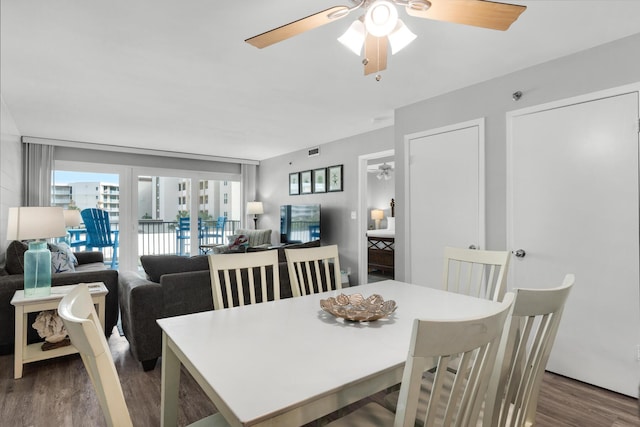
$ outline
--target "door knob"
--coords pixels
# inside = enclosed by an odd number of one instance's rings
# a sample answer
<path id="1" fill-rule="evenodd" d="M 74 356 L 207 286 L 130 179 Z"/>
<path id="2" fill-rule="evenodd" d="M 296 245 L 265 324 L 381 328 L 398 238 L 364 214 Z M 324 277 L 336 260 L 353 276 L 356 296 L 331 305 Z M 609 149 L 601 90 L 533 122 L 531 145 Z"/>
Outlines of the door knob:
<path id="1" fill-rule="evenodd" d="M 473 250 L 479 249 L 473 244 L 472 244 L 467 248 Z"/>
<path id="2" fill-rule="evenodd" d="M 527 255 L 526 254 L 525 250 L 521 249 L 517 249 L 519 250 L 513 251 L 514 256 L 519 258 L 523 258 Z"/>

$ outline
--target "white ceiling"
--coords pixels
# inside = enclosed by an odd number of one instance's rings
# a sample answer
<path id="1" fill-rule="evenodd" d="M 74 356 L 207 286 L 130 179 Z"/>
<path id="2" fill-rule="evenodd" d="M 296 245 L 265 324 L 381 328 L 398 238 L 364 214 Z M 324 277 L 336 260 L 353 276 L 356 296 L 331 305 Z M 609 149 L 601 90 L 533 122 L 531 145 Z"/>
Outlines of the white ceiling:
<path id="1" fill-rule="evenodd" d="M 390 59 L 379 83 L 372 76 L 364 77 L 360 59 L 335 40 L 360 13 L 260 50 L 243 42 L 246 38 L 350 0 L 250 0 L 238 1 L 200 0 L 112 0 L 108 1 L 60 0 L 1 0 L 1 24 L 0 91 L 21 135 L 259 160 L 392 125 L 394 109 L 405 105 L 639 32 L 640 0 L 544 0 L 510 1 L 529 7 L 507 32 L 503 32 L 409 17 L 401 10 L 401 18 L 419 36 L 410 46 Z"/>

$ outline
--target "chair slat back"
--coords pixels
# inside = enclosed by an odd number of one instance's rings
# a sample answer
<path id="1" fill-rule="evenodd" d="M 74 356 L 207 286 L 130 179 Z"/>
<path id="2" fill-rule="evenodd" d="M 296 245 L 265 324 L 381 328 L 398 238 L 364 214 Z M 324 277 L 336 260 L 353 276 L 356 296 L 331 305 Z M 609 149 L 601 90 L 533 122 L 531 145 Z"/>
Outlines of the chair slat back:
<path id="1" fill-rule="evenodd" d="M 108 247 L 114 245 L 111 235 L 111 229 L 108 211 L 100 209 L 91 208 L 80 211 L 87 233 L 87 247 Z"/>
<path id="2" fill-rule="evenodd" d="M 506 280 L 510 254 L 506 251 L 491 251 L 446 247 L 444 251 L 443 284 L 445 290 L 500 302 L 506 291 Z"/>
<path id="3" fill-rule="evenodd" d="M 341 280 L 341 274 L 338 249 L 337 245 L 324 246 L 311 248 L 291 249 L 285 249 L 292 294 L 298 296 L 339 289 L 342 289 Z"/>
<path id="4" fill-rule="evenodd" d="M 130 415 L 127 407 L 114 363 L 108 345 L 93 304 L 88 288 L 85 284 L 79 284 L 73 290 L 63 297 L 59 304 L 58 312 L 63 321 L 73 345 L 78 349 L 93 385 L 99 401 L 108 426 L 132 426 Z"/>
<path id="5" fill-rule="evenodd" d="M 268 301 L 271 291 L 271 299 L 280 300 L 280 283 L 277 250 L 272 250 L 233 254 L 209 254 L 209 261 L 214 309 L 219 309 L 245 305 L 246 301 L 245 294 L 245 287 L 249 294 L 248 299 L 250 304 Z M 256 296 L 256 289 L 260 291 Z"/>
<path id="6" fill-rule="evenodd" d="M 549 289 L 515 289 L 516 295 L 509 324 L 505 329 L 496 363 L 495 374 L 490 387 L 491 400 L 487 404 L 483 425 L 493 427 L 534 425 L 539 391 L 543 376 L 557 333 L 566 301 L 575 280 L 574 274 L 568 274 L 560 287 Z"/>
<path id="7" fill-rule="evenodd" d="M 227 217 L 225 216 L 219 216 L 217 219 L 216 226 L 215 226 L 217 230 L 224 230 L 227 219 Z"/>
<path id="8" fill-rule="evenodd" d="M 504 324 L 513 301 L 513 293 L 505 294 L 504 300 L 494 312 L 484 317 L 448 321 L 414 320 L 410 349 L 403 375 L 396 412 L 395 426 L 413 426 L 416 421 L 424 372 L 436 364 L 424 421 L 424 426 L 470 426 L 476 424 L 484 399 L 494 365 Z M 453 371 L 448 368 L 455 360 L 457 368 Z"/>

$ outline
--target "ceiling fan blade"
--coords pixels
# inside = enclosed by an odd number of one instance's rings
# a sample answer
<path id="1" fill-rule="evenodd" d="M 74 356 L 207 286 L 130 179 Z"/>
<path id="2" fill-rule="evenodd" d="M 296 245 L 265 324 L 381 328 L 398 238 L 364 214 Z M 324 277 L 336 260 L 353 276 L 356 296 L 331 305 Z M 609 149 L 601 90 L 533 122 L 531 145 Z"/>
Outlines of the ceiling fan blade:
<path id="1" fill-rule="evenodd" d="M 348 15 L 350 11 L 349 7 L 345 6 L 336 6 L 295 21 L 255 36 L 244 41 L 258 48 L 263 48 L 315 28 L 337 20 Z"/>
<path id="2" fill-rule="evenodd" d="M 413 9 L 406 6 L 406 11 L 410 16 L 450 22 L 480 27 L 505 31 L 520 15 L 527 8 L 524 6 L 481 0 L 430 0 L 431 4 L 430 8 L 424 11 Z"/>
<path id="3" fill-rule="evenodd" d="M 387 48 L 388 42 L 387 37 L 375 37 L 368 33 L 365 40 L 365 59 L 364 74 L 366 75 L 386 69 L 387 65 Z"/>

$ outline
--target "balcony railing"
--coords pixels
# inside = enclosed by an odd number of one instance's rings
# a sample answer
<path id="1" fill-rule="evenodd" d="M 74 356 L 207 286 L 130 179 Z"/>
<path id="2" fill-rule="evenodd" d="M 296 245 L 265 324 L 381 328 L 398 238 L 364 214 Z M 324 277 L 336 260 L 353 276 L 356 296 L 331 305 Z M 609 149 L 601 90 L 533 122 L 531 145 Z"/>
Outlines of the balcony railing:
<path id="1" fill-rule="evenodd" d="M 165 255 L 170 254 L 187 256 L 199 254 L 203 252 L 198 248 L 194 251 L 191 250 L 189 238 L 179 239 L 178 223 L 174 221 L 150 220 L 138 220 L 138 257 L 144 255 Z M 234 234 L 236 229 L 240 227 L 240 221 L 227 221 L 221 237 L 203 237 L 199 239 L 199 245 L 212 244 L 224 244 L 228 242 L 228 237 Z M 212 234 L 215 230 L 216 220 L 201 221 L 202 226 L 199 235 L 206 236 Z M 112 248 L 103 248 L 104 260 L 106 264 L 110 264 L 113 254 Z M 111 227 L 113 231 L 119 230 L 119 223 L 111 221 Z M 84 250 L 84 246 L 75 244 L 74 247 L 78 250 Z M 86 239 L 86 237 L 79 236 L 79 240 Z"/>

